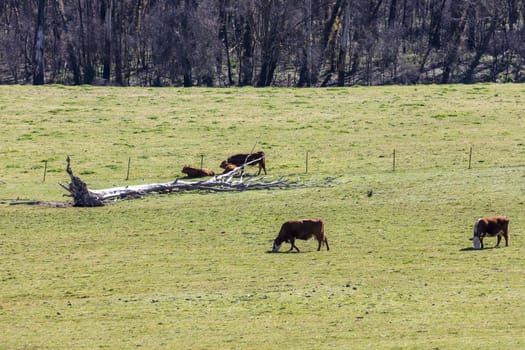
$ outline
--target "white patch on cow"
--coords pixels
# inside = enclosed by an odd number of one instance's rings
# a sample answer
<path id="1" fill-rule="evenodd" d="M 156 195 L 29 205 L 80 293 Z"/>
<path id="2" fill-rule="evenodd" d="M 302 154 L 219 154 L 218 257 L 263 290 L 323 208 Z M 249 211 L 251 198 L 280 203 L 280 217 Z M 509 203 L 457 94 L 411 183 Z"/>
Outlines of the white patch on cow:
<path id="1" fill-rule="evenodd" d="M 478 229 L 479 223 L 481 219 L 480 217 L 479 219 L 477 219 L 474 226 L 473 235 L 472 242 L 473 240 L 473 248 L 476 249 L 481 249 L 481 243 L 479 238 Z"/>
<path id="2" fill-rule="evenodd" d="M 479 223 L 481 219 L 477 219 L 474 226 L 474 231 L 473 229 L 474 236 L 478 236 L 477 231 L 478 233 L 478 229 Z"/>
<path id="3" fill-rule="evenodd" d="M 479 237 L 475 236 L 473 238 L 473 248 L 477 250 L 480 249 L 481 249 L 481 243 Z"/>
<path id="4" fill-rule="evenodd" d="M 274 253 L 278 252 L 281 246 L 281 244 L 277 245 L 278 244 L 274 244 L 272 252 L 273 251 Z"/>

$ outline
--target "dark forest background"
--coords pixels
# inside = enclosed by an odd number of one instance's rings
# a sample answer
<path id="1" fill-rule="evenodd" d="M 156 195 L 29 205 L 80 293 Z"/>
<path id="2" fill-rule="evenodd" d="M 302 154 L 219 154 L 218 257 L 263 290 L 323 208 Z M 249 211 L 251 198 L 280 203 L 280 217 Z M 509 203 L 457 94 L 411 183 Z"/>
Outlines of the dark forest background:
<path id="1" fill-rule="evenodd" d="M 525 57 L 525 0 L 218 0 L 0 0 L 0 84 L 105 84 L 131 86 L 334 86 L 433 83 L 524 82 L 523 66 Z"/>

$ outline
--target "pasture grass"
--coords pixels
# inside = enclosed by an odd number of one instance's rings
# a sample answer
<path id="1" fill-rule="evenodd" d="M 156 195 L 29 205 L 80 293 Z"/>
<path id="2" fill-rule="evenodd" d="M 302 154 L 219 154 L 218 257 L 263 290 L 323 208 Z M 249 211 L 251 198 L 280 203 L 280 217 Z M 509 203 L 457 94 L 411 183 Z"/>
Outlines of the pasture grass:
<path id="1" fill-rule="evenodd" d="M 160 89 L 44 86 L 0 86 L 0 117 L 4 131 L 0 136 L 0 238 L 0 349 L 79 349 L 107 348 L 248 349 L 465 349 L 524 348 L 525 269 L 523 232 L 525 127 L 522 119 L 523 85 L 468 85 L 311 89 Z M 67 201 L 57 183 L 70 182 L 64 170 L 66 154 L 71 156 L 73 171 L 94 189 L 175 179 L 184 165 L 204 166 L 219 172 L 220 161 L 230 154 L 250 151 L 254 144 L 266 152 L 270 180 L 280 177 L 310 185 L 300 189 L 211 194 L 193 193 L 151 196 L 92 209 L 7 205 L 13 199 Z M 297 242 L 302 253 L 286 253 L 268 254 L 273 240 L 284 220 L 314 216 L 324 218 L 331 250 L 317 252 L 315 241 Z M 504 213 L 512 219 L 510 247 L 472 252 L 469 239 L 476 217 Z M 392 171 L 392 152 L 396 149 L 396 172 Z M 130 179 L 125 181 L 129 157 L 131 161 Z M 470 146 L 473 150 L 470 170 L 468 164 Z M 486 239 L 486 246 L 492 246 L 496 239 Z M 308 174 L 305 168 L 307 151 L 309 156 Z M 44 161 L 48 170 L 43 183 Z"/>

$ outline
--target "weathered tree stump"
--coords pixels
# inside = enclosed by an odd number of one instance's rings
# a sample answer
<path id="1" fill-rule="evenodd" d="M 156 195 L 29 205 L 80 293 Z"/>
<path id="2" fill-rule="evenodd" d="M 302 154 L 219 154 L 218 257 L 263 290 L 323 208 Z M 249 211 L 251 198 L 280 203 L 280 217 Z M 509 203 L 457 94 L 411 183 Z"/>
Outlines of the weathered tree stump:
<path id="1" fill-rule="evenodd" d="M 74 175 L 71 169 L 70 164 L 70 158 L 71 157 L 67 156 L 67 163 L 66 172 L 70 175 L 71 182 L 68 187 L 61 184 L 60 185 L 69 192 L 73 198 L 75 207 L 94 207 L 103 206 L 104 204 L 100 198 L 95 194 L 91 193 L 88 189 L 87 185 L 78 177 Z"/>

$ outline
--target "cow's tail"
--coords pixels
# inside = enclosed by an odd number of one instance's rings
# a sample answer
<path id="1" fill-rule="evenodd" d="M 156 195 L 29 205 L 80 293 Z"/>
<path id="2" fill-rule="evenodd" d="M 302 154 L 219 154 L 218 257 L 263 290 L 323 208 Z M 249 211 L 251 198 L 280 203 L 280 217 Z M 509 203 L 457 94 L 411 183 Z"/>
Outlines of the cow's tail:
<path id="1" fill-rule="evenodd" d="M 258 154 L 260 157 L 259 166 L 259 170 L 258 172 L 260 175 L 261 169 L 264 171 L 265 175 L 267 174 L 265 158 L 265 153 L 262 151 L 258 152 Z"/>
<path id="2" fill-rule="evenodd" d="M 321 220 L 321 233 L 323 240 L 323 242 L 326 246 L 328 252 L 329 250 L 329 246 L 327 238 L 325 232 L 325 227 L 324 222 L 325 221 Z"/>
<path id="3" fill-rule="evenodd" d="M 509 228 L 510 221 L 507 216 L 506 220 L 507 219 L 505 223 L 503 233 L 504 231 L 504 238 L 505 236 L 507 241 L 508 241 L 510 237 L 510 226 Z"/>

